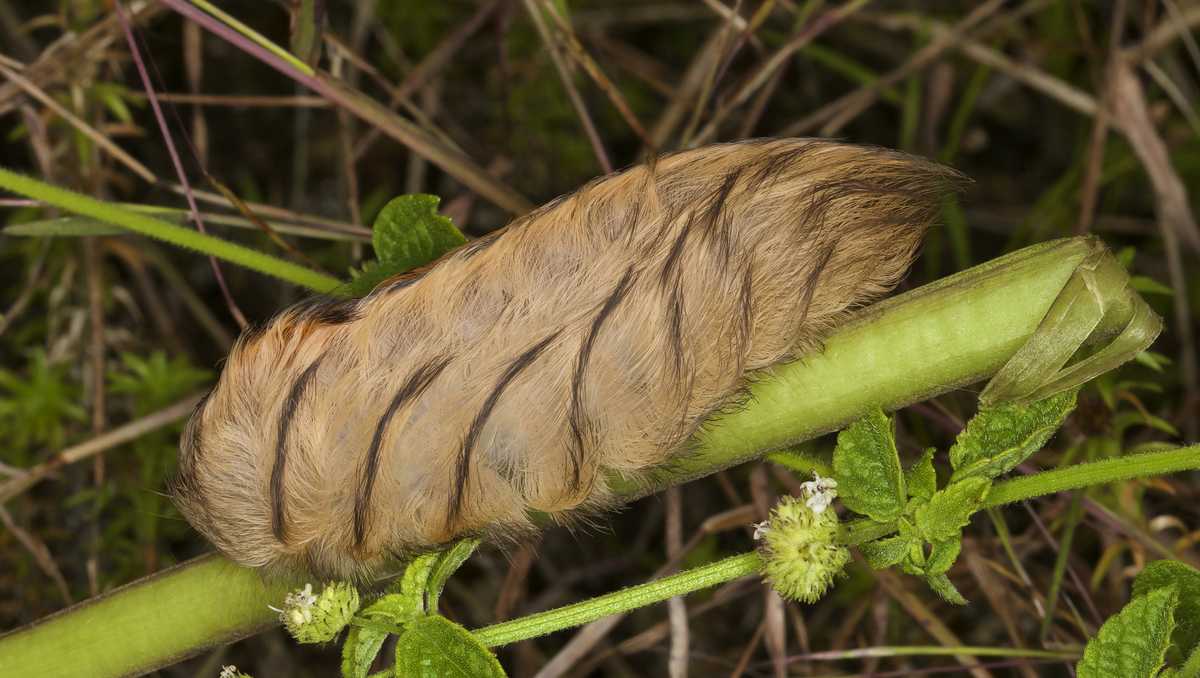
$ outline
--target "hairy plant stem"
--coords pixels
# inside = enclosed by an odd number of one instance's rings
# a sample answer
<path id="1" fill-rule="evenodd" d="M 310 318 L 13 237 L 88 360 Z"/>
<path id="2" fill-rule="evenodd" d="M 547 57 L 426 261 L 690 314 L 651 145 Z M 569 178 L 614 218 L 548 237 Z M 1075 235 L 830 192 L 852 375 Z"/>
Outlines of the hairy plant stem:
<path id="1" fill-rule="evenodd" d="M 473 632 L 477 639 L 486 646 L 494 647 L 544 635 L 559 630 L 581 625 L 609 615 L 622 613 L 706 588 L 758 573 L 762 565 L 761 557 L 753 551 L 720 560 L 670 576 L 570 605 L 489 626 Z"/>
<path id="2" fill-rule="evenodd" d="M 793 363 L 777 366 L 759 375 L 741 409 L 711 419 L 691 443 L 689 453 L 648 482 L 612 477 L 608 485 L 627 500 L 725 468 L 839 428 L 877 407 L 892 409 L 985 379 L 1004 367 L 1032 337 L 1046 343 L 1059 324 L 1044 324 L 1047 315 L 1082 272 L 1104 264 L 1106 272 L 1084 290 L 1101 308 L 1084 340 L 1072 332 L 1064 340 L 1096 352 L 1127 335 L 1144 302 L 1129 290 L 1127 279 L 1115 274 L 1111 258 L 1097 239 L 1078 238 L 1038 244 L 863 310 L 826 340 L 823 351 Z M 150 671 L 212 646 L 254 633 L 275 620 L 267 604 L 277 604 L 293 582 L 266 581 L 259 573 L 236 567 L 216 556 L 208 556 L 136 583 L 0 638 L 0 675 L 91 676 L 102 678 Z M 722 576 L 745 576 L 752 554 L 711 569 L 706 585 L 716 584 Z M 1153 339 L 1152 330 L 1108 357 L 1114 367 Z M 1025 487 L 1029 496 L 1077 485 L 1069 479 Z M 852 544 L 870 538 L 871 529 L 850 525 L 845 539 Z M 995 496 L 1011 502 L 1022 495 L 1000 493 Z M 1013 383 L 1028 382 L 1019 370 Z M 1131 477 L 1127 468 L 1114 477 Z M 1180 468 L 1178 461 L 1162 471 Z"/>
<path id="3" fill-rule="evenodd" d="M 82 215 L 178 246 L 197 251 L 292 283 L 319 293 L 331 293 L 344 284 L 338 279 L 240 245 L 173 224 L 65 189 L 57 187 L 0 167 L 0 188 L 14 192 L 76 214 Z"/>

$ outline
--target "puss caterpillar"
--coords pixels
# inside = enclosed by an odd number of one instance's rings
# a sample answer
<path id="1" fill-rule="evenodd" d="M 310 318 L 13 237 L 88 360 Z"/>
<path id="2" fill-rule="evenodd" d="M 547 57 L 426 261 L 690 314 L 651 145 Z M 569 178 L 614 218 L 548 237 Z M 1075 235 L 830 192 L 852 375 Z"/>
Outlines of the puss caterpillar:
<path id="1" fill-rule="evenodd" d="M 174 498 L 188 520 L 230 558 L 247 566 L 303 568 L 322 576 L 367 579 L 392 562 L 469 534 L 504 541 L 531 531 L 534 511 L 562 523 L 617 503 L 606 479 L 615 474 L 642 479 L 686 451 L 684 443 L 707 416 L 735 403 L 749 373 L 817 348 L 819 339 L 852 309 L 890 290 L 905 272 L 947 189 L 960 179 L 952 170 L 897 152 L 818 140 L 780 139 L 723 144 L 672 154 L 597 180 L 516 220 L 504 230 L 461 247 L 423 270 L 387 281 L 362 300 L 317 300 L 294 307 L 239 339 L 214 390 L 195 411 L 184 433 Z"/>

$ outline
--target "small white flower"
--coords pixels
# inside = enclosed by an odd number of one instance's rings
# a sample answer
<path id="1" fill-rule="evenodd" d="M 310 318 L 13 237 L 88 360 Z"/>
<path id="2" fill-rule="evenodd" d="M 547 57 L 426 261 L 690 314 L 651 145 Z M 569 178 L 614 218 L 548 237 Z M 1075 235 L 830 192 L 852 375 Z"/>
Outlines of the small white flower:
<path id="1" fill-rule="evenodd" d="M 246 674 L 239 672 L 235 665 L 224 665 L 218 678 L 250 678 Z"/>
<path id="2" fill-rule="evenodd" d="M 332 640 L 350 621 L 359 608 L 360 600 L 357 589 L 349 583 L 335 582 L 326 585 L 319 595 L 313 593 L 312 583 L 306 584 L 304 588 L 287 593 L 282 609 L 268 606 L 278 613 L 280 620 L 295 639 L 303 643 L 323 643 Z"/>
<path id="3" fill-rule="evenodd" d="M 831 478 L 823 478 L 814 472 L 814 480 L 801 483 L 802 492 L 807 496 L 806 505 L 816 513 L 819 514 L 829 507 L 833 500 L 837 495 L 837 481 Z"/>
<path id="4" fill-rule="evenodd" d="M 282 609 L 271 606 L 268 608 L 279 614 L 281 622 L 301 625 L 312 621 L 312 609 L 316 602 L 317 598 L 313 592 L 311 583 L 306 583 L 304 588 L 289 592 L 285 598 L 284 605 Z"/>
<path id="5" fill-rule="evenodd" d="M 754 531 L 752 536 L 755 541 L 762 540 L 766 535 L 768 531 L 768 526 L 769 520 L 765 520 L 754 524 Z"/>

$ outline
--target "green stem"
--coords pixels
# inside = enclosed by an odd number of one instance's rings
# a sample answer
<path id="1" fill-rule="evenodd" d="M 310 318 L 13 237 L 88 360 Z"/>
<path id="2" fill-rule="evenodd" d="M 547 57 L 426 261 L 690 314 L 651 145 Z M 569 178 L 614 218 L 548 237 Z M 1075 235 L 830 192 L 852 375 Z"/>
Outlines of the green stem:
<path id="1" fill-rule="evenodd" d="M 994 507 L 1059 492 L 1126 480 L 1200 469 L 1200 444 L 1187 447 L 1164 451 L 1139 454 L 1086 463 L 1007 480 L 996 484 L 985 498 L 986 506 Z"/>
<path id="2" fill-rule="evenodd" d="M 206 0 L 189 0 L 194 4 L 220 20 L 245 37 L 280 58 L 299 71 L 308 76 L 312 76 L 316 73 L 312 68 L 288 51 L 268 39 L 242 22 L 222 10 Z"/>
<path id="3" fill-rule="evenodd" d="M 677 574 L 570 605 L 482 628 L 473 633 L 485 646 L 494 647 L 544 635 L 552 632 L 585 624 L 600 618 L 629 611 L 757 573 L 760 569 L 762 562 L 757 552 L 749 552 L 685 571 Z"/>
<path id="4" fill-rule="evenodd" d="M 320 293 L 331 293 L 344 284 L 338 279 L 231 242 L 185 228 L 68 190 L 44 183 L 0 167 L 0 188 L 85 216 L 178 246 L 194 250 L 284 280 Z"/>

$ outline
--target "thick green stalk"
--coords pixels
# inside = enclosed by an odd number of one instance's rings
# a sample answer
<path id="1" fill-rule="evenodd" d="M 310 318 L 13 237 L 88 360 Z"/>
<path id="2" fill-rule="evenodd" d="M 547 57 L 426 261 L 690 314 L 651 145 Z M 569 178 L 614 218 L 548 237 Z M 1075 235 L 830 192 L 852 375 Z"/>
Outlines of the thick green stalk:
<path id="1" fill-rule="evenodd" d="M 824 352 L 764 372 L 751 389 L 751 396 L 741 410 L 712 419 L 693 442 L 693 451 L 659 474 L 653 487 L 610 478 L 619 493 L 629 500 L 661 487 L 699 477 L 841 427 L 875 407 L 894 409 L 992 376 L 1034 335 L 1047 313 L 1082 264 L 1108 256 L 1096 239 L 1079 238 L 1036 245 L 866 309 L 826 340 Z M 211 558 L 189 564 L 0 638 L 0 675 L 112 676 L 151 670 L 226 640 L 251 633 L 274 619 L 266 605 L 279 603 L 281 587 L 264 585 L 255 574 L 229 566 L 231 587 L 203 573 L 219 559 Z M 1140 299 L 1112 306 L 1092 333 L 1093 339 L 1103 339 L 1123 331 Z M 102 673 L 89 658 L 89 647 L 121 657 L 121 665 L 108 664 Z M 1127 293 L 1124 283 L 1106 276 L 1101 292 L 1114 297 Z M 204 607 L 204 615 L 169 614 L 163 608 L 177 609 L 180 604 Z M 142 595 L 142 586 L 157 586 L 155 596 Z M 47 651 L 51 647 L 78 648 L 73 652 Z M 74 621 L 83 614 L 92 622 L 83 624 Z"/>
<path id="2" fill-rule="evenodd" d="M 244 267 L 291 282 L 319 293 L 330 293 L 343 285 L 338 279 L 240 245 L 173 224 L 65 189 L 57 187 L 0 167 L 0 188 L 85 216 L 182 247 L 201 252 Z"/>
<path id="3" fill-rule="evenodd" d="M 0 640 L 0 676 L 79 677 L 108 677 L 137 675 L 157 666 L 166 666 L 210 647 L 257 633 L 275 623 L 274 614 L 265 607 L 268 600 L 278 603 L 297 582 L 266 583 L 258 572 L 236 565 L 216 555 L 207 555 L 161 572 L 51 616 Z"/>

